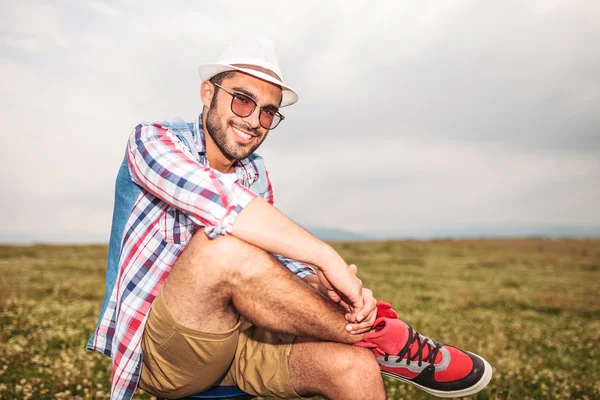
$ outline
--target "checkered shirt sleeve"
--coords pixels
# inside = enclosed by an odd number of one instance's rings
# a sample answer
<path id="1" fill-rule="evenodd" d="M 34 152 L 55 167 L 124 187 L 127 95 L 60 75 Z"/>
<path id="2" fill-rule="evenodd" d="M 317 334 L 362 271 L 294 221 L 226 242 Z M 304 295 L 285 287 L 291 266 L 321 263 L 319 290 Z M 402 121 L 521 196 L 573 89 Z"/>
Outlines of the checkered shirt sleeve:
<path id="1" fill-rule="evenodd" d="M 209 238 L 231 233 L 234 221 L 241 210 L 257 195 L 239 183 L 235 176 L 221 173 L 198 162 L 187 147 L 176 136 L 173 132 L 157 124 L 141 124 L 136 127 L 128 143 L 128 163 L 132 178 L 136 183 L 153 195 L 174 207 L 187 213 L 195 224 L 205 227 L 205 232 Z"/>

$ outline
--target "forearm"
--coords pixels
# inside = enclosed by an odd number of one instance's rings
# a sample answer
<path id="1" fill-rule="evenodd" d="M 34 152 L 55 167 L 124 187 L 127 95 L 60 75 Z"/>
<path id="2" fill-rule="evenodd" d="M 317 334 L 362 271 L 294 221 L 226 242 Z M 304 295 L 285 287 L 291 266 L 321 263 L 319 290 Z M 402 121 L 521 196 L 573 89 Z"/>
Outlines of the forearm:
<path id="1" fill-rule="evenodd" d="M 363 302 L 361 290 L 362 284 L 339 254 L 330 246 L 315 237 L 292 221 L 261 197 L 256 197 L 239 213 L 233 225 L 231 234 L 253 245 L 271 253 L 275 253 L 311 264 L 316 265 L 319 269 L 319 280 L 325 285 L 329 292 L 335 291 L 350 306 L 352 313 L 349 319 L 353 323 L 363 310 Z"/>
<path id="2" fill-rule="evenodd" d="M 330 246 L 323 242 L 295 223 L 282 213 L 263 199 L 256 197 L 239 214 L 233 226 L 232 234 L 237 237 L 264 250 L 315 265 L 322 269 L 347 269 L 345 262 Z"/>

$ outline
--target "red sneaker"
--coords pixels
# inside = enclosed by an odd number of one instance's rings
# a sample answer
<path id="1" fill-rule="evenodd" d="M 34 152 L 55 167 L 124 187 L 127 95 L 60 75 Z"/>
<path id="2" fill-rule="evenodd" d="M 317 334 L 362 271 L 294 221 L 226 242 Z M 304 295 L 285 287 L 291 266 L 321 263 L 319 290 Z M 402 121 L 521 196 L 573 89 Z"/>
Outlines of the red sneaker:
<path id="1" fill-rule="evenodd" d="M 382 301 L 377 301 L 376 305 L 377 309 L 376 319 L 383 318 L 388 318 L 397 319 L 398 315 L 395 310 L 392 309 L 392 305 L 389 303 Z"/>
<path id="2" fill-rule="evenodd" d="M 415 331 L 409 326 L 400 320 L 392 318 L 378 318 L 375 323 L 373 331 L 364 335 L 364 340 L 355 345 L 372 349 L 381 367 L 382 374 L 397 379 L 407 382 L 435 396 L 449 398 L 471 395 L 484 389 L 490 381 L 492 376 L 492 369 L 489 363 L 481 357 L 454 347 L 437 343 Z"/>

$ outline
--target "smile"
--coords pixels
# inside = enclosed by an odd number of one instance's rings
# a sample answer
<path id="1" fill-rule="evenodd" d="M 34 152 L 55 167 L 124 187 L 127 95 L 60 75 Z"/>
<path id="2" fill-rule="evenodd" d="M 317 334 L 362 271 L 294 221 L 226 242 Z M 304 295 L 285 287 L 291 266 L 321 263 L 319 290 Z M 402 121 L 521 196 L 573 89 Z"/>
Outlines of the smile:
<path id="1" fill-rule="evenodd" d="M 237 128 L 232 126 L 233 131 L 241 138 L 245 140 L 249 140 L 255 136 L 249 135 L 251 134 L 246 133 L 241 130 Z"/>

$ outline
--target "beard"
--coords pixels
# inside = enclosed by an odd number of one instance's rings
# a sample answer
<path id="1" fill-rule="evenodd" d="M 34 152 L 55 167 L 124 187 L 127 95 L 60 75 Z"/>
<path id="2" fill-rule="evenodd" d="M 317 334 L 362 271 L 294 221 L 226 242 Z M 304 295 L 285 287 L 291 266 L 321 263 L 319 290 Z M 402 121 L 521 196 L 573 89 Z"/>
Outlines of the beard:
<path id="1" fill-rule="evenodd" d="M 217 110 L 216 101 L 215 103 L 216 96 L 214 96 L 208 111 L 206 121 L 206 130 L 209 134 L 221 152 L 229 159 L 241 160 L 246 158 L 256 150 L 262 143 L 266 137 L 266 133 L 261 139 L 258 129 L 252 129 L 247 126 L 237 126 L 229 121 L 225 122 Z M 228 139 L 228 135 L 226 130 L 228 125 L 234 126 L 250 132 L 257 136 L 257 141 L 255 145 L 243 146 Z"/>

